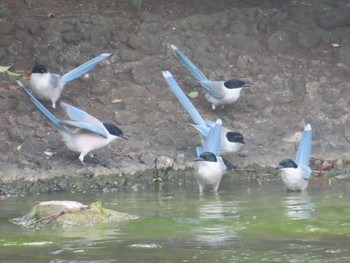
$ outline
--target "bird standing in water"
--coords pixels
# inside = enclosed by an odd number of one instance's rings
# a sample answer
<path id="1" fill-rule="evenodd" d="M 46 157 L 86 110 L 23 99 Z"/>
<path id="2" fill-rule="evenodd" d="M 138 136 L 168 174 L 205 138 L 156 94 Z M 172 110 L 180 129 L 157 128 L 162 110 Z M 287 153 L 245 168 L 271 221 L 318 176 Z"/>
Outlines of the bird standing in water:
<path id="1" fill-rule="evenodd" d="M 308 185 L 308 181 L 310 177 L 312 172 L 309 164 L 311 154 L 312 132 L 311 124 L 307 124 L 304 130 L 298 146 L 297 152 L 296 153 L 295 162 L 290 159 L 286 159 L 282 160 L 276 168 L 277 169 L 281 170 L 281 177 L 285 187 L 290 190 L 297 191 L 303 191 L 307 189 Z"/>
<path id="2" fill-rule="evenodd" d="M 203 191 L 212 191 L 216 192 L 220 184 L 223 174 L 226 169 L 226 167 L 220 155 L 221 141 L 221 133 L 222 123 L 220 119 L 216 121 L 215 125 L 210 128 L 209 133 L 205 141 L 204 147 L 197 147 L 196 150 L 198 158 L 194 160 L 197 162 L 197 168 L 196 175 L 199 186 L 199 190 L 202 194 Z"/>

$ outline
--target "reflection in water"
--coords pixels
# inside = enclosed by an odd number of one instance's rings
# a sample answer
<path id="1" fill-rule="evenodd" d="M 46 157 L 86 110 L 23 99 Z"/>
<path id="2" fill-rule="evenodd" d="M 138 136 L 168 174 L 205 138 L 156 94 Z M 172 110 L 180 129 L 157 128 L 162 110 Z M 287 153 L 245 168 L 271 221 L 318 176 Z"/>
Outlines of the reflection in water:
<path id="1" fill-rule="evenodd" d="M 310 219 L 312 214 L 315 211 L 315 207 L 310 198 L 307 192 L 292 192 L 294 193 L 290 193 L 282 199 L 282 203 L 286 211 L 286 216 L 291 219 L 297 220 L 304 219 Z"/>
<path id="2" fill-rule="evenodd" d="M 198 217 L 199 221 L 198 225 L 194 228 L 194 240 L 200 244 L 212 246 L 225 245 L 234 240 L 236 236 L 235 232 L 230 225 L 224 224 L 227 223 L 228 218 L 234 219 L 238 217 L 237 213 L 239 206 L 239 202 L 227 201 L 228 200 L 222 201 L 217 193 L 212 195 L 202 196 L 201 195 L 198 210 L 199 214 Z"/>
<path id="3" fill-rule="evenodd" d="M 310 191 L 306 193 L 286 193 L 280 186 L 280 181 L 272 181 L 267 183 L 225 184 L 218 194 L 206 194 L 199 196 L 196 185 L 172 185 L 168 187 L 164 184 L 158 191 L 148 188 L 137 191 L 120 191 L 111 193 L 63 195 L 44 195 L 4 200 L 0 201 L 0 262 L 25 262 L 29 263 L 46 262 L 182 262 L 219 263 L 240 262 L 349 262 L 350 225 L 349 220 L 350 214 L 349 201 L 350 197 L 349 184 L 339 184 L 317 191 Z M 115 224 L 115 223 L 65 229 L 24 229 L 10 223 L 9 218 L 20 217 L 39 201 L 50 200 L 74 200 L 85 203 L 100 200 L 112 209 L 138 216 L 138 220 Z"/>

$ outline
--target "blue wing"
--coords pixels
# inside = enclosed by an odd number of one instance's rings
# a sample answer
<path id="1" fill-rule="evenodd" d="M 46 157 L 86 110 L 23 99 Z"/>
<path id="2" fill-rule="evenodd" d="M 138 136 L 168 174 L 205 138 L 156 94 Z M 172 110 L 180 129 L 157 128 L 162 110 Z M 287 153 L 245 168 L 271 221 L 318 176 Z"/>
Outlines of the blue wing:
<path id="1" fill-rule="evenodd" d="M 105 131 L 99 127 L 88 123 L 82 122 L 70 121 L 64 120 L 60 120 L 59 122 L 64 125 L 65 125 L 77 128 L 86 130 L 87 131 L 92 132 L 101 136 L 105 138 L 107 138 L 107 135 Z"/>
<path id="2" fill-rule="evenodd" d="M 222 163 L 221 164 L 221 171 L 224 172 L 227 168 L 222 158 L 223 157 L 217 157 L 218 162 Z"/>
<path id="3" fill-rule="evenodd" d="M 308 167 L 311 154 L 312 133 L 312 131 L 311 124 L 307 124 L 304 130 L 300 141 L 298 147 L 296 154 L 295 160 L 296 164 L 301 166 Z"/>
<path id="4" fill-rule="evenodd" d="M 211 152 L 215 154 L 216 156 L 220 156 L 221 142 L 221 134 L 222 124 L 221 120 L 218 120 L 214 126 L 210 128 L 209 134 L 208 135 L 205 141 L 204 150 L 204 152 Z"/>
<path id="5" fill-rule="evenodd" d="M 190 72 L 199 82 L 202 81 L 207 81 L 208 79 L 204 74 L 204 73 L 200 71 L 198 67 L 194 64 L 192 62 L 183 52 L 174 45 L 171 45 L 171 47 L 176 53 L 182 62 L 185 66 Z"/>
<path id="6" fill-rule="evenodd" d="M 69 118 L 74 121 L 60 121 L 66 125 L 88 130 L 95 133 L 107 138 L 107 134 L 103 128 L 103 124 L 96 118 L 82 110 L 75 107 L 67 103 L 63 102 L 60 103 L 61 106 L 66 112 L 69 117 Z"/>
<path id="7" fill-rule="evenodd" d="M 222 90 L 223 92 L 223 87 L 219 86 L 218 85 L 219 81 L 218 83 L 217 81 L 215 85 L 214 82 L 209 80 L 204 80 L 199 82 L 210 95 L 218 99 L 222 99 L 224 96 Z"/>
<path id="8" fill-rule="evenodd" d="M 89 71 L 93 68 L 100 62 L 107 58 L 107 57 L 111 55 L 112 54 L 106 53 L 104 53 L 100 55 L 87 62 L 72 70 L 62 76 L 61 79 L 64 83 L 71 81 L 79 77 Z"/>
<path id="9" fill-rule="evenodd" d="M 205 122 L 197 110 L 190 101 L 186 95 L 176 81 L 172 75 L 169 71 L 162 71 L 163 75 L 167 83 L 172 91 L 176 96 L 182 105 L 188 113 L 190 116 L 192 120 L 195 125 L 206 126 Z"/>
<path id="10" fill-rule="evenodd" d="M 66 127 L 61 124 L 59 120 L 38 101 L 20 81 L 17 81 L 17 83 L 22 89 L 26 94 L 32 102 L 42 113 L 45 117 L 55 125 L 58 129 L 62 131 L 69 132 L 69 131 Z"/>
<path id="11" fill-rule="evenodd" d="M 304 180 L 309 180 L 310 176 L 311 176 L 312 172 L 311 168 L 307 166 L 300 166 L 303 172 L 302 171 L 302 176 Z"/>
<path id="12" fill-rule="evenodd" d="M 63 109 L 64 109 L 71 120 L 79 122 L 83 122 L 92 124 L 97 126 L 101 126 L 102 124 L 98 119 L 92 116 L 86 112 L 71 105 L 67 103 L 63 102 L 60 103 L 60 104 Z"/>

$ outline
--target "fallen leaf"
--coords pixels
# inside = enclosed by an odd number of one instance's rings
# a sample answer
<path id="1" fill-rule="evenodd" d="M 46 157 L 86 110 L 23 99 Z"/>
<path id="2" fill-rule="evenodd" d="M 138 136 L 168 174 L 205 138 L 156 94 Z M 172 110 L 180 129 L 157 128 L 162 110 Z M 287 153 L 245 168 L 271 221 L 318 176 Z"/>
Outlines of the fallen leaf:
<path id="1" fill-rule="evenodd" d="M 53 12 L 49 12 L 47 16 L 47 17 L 51 18 L 55 17 L 55 14 Z"/>
<path id="2" fill-rule="evenodd" d="M 10 66 L 0 66 L 0 73 L 3 73 L 7 71 L 12 67 Z"/>
<path id="3" fill-rule="evenodd" d="M 193 99 L 198 97 L 199 93 L 197 91 L 193 91 L 189 93 L 188 92 L 188 96 Z"/>
<path id="4" fill-rule="evenodd" d="M 29 80 L 31 76 L 31 72 L 30 71 L 26 71 L 22 74 L 22 78 L 25 80 Z"/>
<path id="5" fill-rule="evenodd" d="M 112 100 L 112 103 L 116 104 L 124 101 L 122 100 L 124 99 L 116 98 Z"/>
<path id="6" fill-rule="evenodd" d="M 18 77 L 22 75 L 22 74 L 17 72 L 13 72 L 9 70 L 6 71 L 7 75 L 8 75 L 12 77 Z"/>

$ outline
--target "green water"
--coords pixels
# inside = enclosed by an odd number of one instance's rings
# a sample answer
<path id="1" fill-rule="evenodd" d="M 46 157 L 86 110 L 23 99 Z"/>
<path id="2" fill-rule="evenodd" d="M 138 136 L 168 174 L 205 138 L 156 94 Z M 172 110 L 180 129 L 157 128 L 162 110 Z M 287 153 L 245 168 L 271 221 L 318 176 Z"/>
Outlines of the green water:
<path id="1" fill-rule="evenodd" d="M 284 191 L 280 181 L 262 182 L 237 182 L 223 181 L 218 194 L 199 195 L 196 185 L 183 186 L 177 185 L 141 186 L 130 189 L 119 190 L 112 193 L 70 194 L 40 195 L 23 198 L 11 198 L 0 201 L 0 262 L 137 262 L 326 262 L 350 262 L 350 182 L 341 181 L 330 184 L 326 178 L 313 178 L 308 193 L 292 193 Z M 10 223 L 9 219 L 22 216 L 30 210 L 36 203 L 47 200 L 75 200 L 86 204 L 101 200 L 106 207 L 139 216 L 138 220 L 116 224 L 107 224 L 90 227 L 82 227 L 66 229 L 25 229 Z"/>

